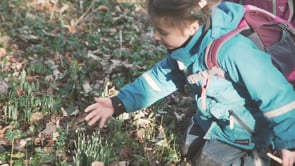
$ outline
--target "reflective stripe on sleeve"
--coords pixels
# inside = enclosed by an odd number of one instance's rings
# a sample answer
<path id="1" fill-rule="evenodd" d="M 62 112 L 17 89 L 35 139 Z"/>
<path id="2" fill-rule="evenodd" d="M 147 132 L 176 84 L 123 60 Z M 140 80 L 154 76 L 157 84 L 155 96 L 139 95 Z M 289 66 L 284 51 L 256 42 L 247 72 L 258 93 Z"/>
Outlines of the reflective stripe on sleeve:
<path id="1" fill-rule="evenodd" d="M 159 87 L 153 79 L 154 78 L 150 78 L 152 77 L 146 72 L 144 73 L 143 73 L 142 77 L 143 75 L 143 77 L 148 83 L 151 88 L 156 91 L 161 91 L 160 87 Z"/>
<path id="2" fill-rule="evenodd" d="M 272 111 L 268 112 L 264 114 L 266 116 L 264 117 L 271 118 L 276 117 L 286 113 L 295 109 L 295 101 L 292 102 L 284 106 Z"/>

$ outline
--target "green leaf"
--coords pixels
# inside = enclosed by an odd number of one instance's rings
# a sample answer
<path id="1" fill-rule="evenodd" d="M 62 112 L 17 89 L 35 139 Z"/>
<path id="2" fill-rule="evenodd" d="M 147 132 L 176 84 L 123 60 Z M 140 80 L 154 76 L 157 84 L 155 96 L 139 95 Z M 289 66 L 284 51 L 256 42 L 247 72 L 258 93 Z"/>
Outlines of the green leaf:
<path id="1" fill-rule="evenodd" d="M 20 159 L 25 157 L 25 153 L 19 152 L 17 153 L 15 153 L 11 155 L 14 159 L 15 158 Z"/>
<path id="2" fill-rule="evenodd" d="M 19 130 L 8 130 L 5 134 L 5 136 L 8 140 L 12 142 L 12 141 L 21 137 L 21 134 Z"/>

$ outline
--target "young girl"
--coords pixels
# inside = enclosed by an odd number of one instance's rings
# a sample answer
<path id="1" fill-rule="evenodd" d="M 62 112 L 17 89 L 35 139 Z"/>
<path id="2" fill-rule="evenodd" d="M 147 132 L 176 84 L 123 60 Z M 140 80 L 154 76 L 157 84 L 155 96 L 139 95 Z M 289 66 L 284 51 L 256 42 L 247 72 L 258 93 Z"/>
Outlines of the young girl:
<path id="1" fill-rule="evenodd" d="M 89 125 L 94 125 L 98 120 L 100 129 L 111 116 L 117 116 L 123 112 L 130 112 L 142 109 L 169 95 L 187 83 L 186 76 L 195 73 L 200 73 L 200 80 L 192 84 L 195 94 L 196 103 L 198 110 L 193 119 L 191 130 L 199 131 L 195 138 L 202 138 L 200 146 L 195 147 L 194 156 L 192 160 L 195 165 L 270 165 L 270 160 L 266 155 L 270 145 L 282 153 L 282 166 L 292 166 L 295 160 L 295 93 L 292 86 L 274 66 L 269 55 L 262 51 L 249 39 L 239 34 L 228 41 L 222 46 L 218 60 L 221 67 L 227 74 L 228 79 L 209 74 L 204 62 L 205 47 L 212 41 L 236 28 L 244 14 L 244 8 L 238 4 L 227 2 L 220 3 L 216 0 L 147 0 L 148 15 L 154 27 L 154 33 L 153 38 L 167 47 L 167 57 L 159 62 L 151 69 L 144 73 L 132 83 L 128 84 L 122 88 L 117 96 L 112 98 L 96 98 L 95 103 L 84 109 L 88 114 L 85 118 Z M 206 26 L 206 20 L 211 20 L 210 26 Z"/>

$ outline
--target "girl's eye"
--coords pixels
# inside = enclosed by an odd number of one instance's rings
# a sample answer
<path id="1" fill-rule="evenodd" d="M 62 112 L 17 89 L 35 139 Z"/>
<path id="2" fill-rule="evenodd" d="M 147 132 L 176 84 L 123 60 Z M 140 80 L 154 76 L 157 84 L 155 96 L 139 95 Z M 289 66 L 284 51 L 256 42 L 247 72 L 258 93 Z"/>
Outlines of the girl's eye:
<path id="1" fill-rule="evenodd" d="M 163 31 L 159 31 L 159 34 L 162 36 L 167 36 L 168 34 L 168 33 Z"/>
<path id="2" fill-rule="evenodd" d="M 157 32 L 162 36 L 167 36 L 168 34 L 169 33 L 160 29 L 156 29 L 153 31 Z"/>

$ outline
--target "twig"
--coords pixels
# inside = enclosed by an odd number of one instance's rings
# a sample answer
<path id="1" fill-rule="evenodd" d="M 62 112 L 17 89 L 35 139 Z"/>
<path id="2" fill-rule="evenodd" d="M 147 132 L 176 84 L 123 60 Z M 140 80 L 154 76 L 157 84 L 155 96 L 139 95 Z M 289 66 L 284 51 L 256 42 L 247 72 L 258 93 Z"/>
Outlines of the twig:
<path id="1" fill-rule="evenodd" d="M 13 161 L 14 147 L 14 138 L 11 142 L 11 148 L 10 161 L 10 166 L 13 166 Z"/>
<path id="2" fill-rule="evenodd" d="M 122 52 L 123 44 L 122 46 L 123 39 L 122 34 L 122 30 L 119 31 L 120 43 L 120 57 L 122 56 Z"/>
<path id="3" fill-rule="evenodd" d="M 52 20 L 54 15 L 54 11 L 55 12 L 58 1 L 59 0 L 55 1 L 54 6 L 51 13 L 50 18 L 50 20 Z"/>
<path id="4" fill-rule="evenodd" d="M 280 164 L 282 164 L 282 159 L 270 153 L 267 153 L 268 157 L 269 157 L 274 160 Z"/>
<path id="5" fill-rule="evenodd" d="M 89 7 L 87 9 L 79 18 L 75 23 L 74 26 L 76 27 L 79 23 L 80 25 L 80 23 L 90 11 L 94 5 L 95 4 L 95 0 L 93 0 Z"/>

